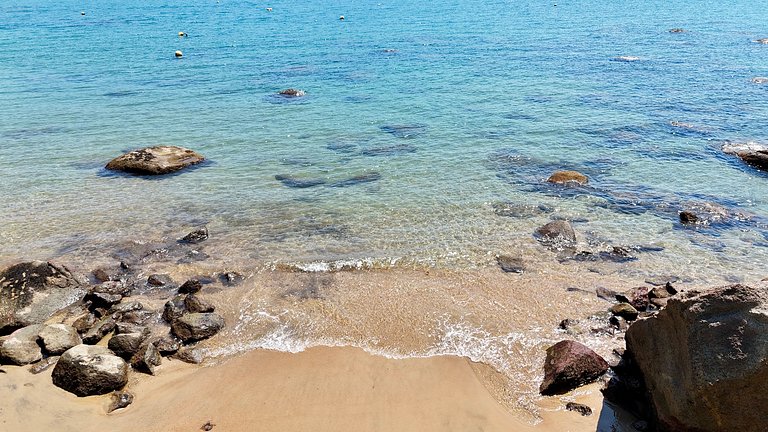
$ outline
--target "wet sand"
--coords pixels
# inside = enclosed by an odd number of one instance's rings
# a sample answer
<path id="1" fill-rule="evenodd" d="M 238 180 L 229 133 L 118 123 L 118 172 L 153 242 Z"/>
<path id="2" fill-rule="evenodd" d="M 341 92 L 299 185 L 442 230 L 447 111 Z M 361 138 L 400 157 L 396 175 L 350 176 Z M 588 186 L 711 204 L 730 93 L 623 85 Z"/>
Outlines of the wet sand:
<path id="1" fill-rule="evenodd" d="M 545 398 L 540 403 L 542 419 L 536 426 L 502 407 L 478 378 L 477 367 L 484 367 L 460 357 L 444 356 L 395 360 L 368 354 L 358 348 L 316 347 L 297 354 L 259 350 L 240 355 L 212 367 L 193 366 L 176 361 L 166 361 L 154 377 L 134 373 L 127 389 L 136 395 L 134 403 L 126 409 L 105 415 L 110 396 L 77 397 L 53 386 L 50 380 L 50 370 L 34 376 L 23 367 L 4 367 L 6 374 L 0 374 L 0 429 L 19 432 L 54 431 L 148 431 L 152 432 L 195 431 L 207 422 L 214 424 L 214 431 L 270 430 L 277 431 L 532 431 L 595 431 L 600 413 L 601 398 L 595 385 L 577 391 L 578 396 L 566 398 L 588 404 L 595 412 L 589 418 L 564 410 L 561 398 Z"/>

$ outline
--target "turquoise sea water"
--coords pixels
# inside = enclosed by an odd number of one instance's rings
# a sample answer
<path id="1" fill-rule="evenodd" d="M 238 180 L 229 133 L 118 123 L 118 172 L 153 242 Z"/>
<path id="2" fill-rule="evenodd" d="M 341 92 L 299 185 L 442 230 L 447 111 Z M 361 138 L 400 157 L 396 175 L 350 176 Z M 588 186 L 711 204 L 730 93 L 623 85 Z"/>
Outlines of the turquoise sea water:
<path id="1" fill-rule="evenodd" d="M 658 245 L 665 250 L 641 254 L 625 268 L 640 275 L 682 273 L 703 280 L 760 276 L 768 253 L 768 176 L 719 152 L 725 141 L 768 141 L 768 86 L 751 83 L 753 76 L 768 76 L 768 47 L 752 41 L 768 36 L 768 10 L 754 1 L 716 2 L 512 1 L 364 2 L 342 1 L 90 1 L 4 0 L 0 12 L 0 260 L 64 255 L 102 256 L 118 242 L 178 237 L 205 223 L 213 236 L 207 252 L 220 260 L 247 262 L 360 260 L 463 267 L 490 265 L 496 253 L 524 254 L 542 250 L 530 233 L 553 217 L 573 218 L 582 249 L 598 252 L 615 245 Z M 125 150 L 158 144 L 182 145 L 203 153 L 211 162 L 193 170 L 161 179 L 111 175 L 101 167 Z M 677 211 L 705 202 L 720 204 L 739 219 L 692 230 L 677 223 Z M 555 188 L 543 183 L 551 171 L 576 168 L 590 176 L 591 187 L 583 190 Z M 295 188 L 276 180 L 276 174 L 325 182 L 314 187 Z M 289 86 L 307 91 L 306 97 L 289 100 L 274 95 Z M 499 215 L 499 208 L 526 205 L 515 217 Z M 635 61 L 617 61 L 620 56 L 638 57 Z M 349 181 L 363 175 L 369 182 Z"/>

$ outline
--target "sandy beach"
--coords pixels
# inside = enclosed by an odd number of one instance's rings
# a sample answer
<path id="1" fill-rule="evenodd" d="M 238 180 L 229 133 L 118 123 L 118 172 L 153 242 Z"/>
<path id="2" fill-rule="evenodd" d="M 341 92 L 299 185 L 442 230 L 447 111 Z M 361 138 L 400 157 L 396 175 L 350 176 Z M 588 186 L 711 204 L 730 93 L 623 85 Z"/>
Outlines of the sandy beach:
<path id="1" fill-rule="evenodd" d="M 0 424 L 3 430 L 22 432 L 44 431 L 123 431 L 134 430 L 162 432 L 199 430 L 209 420 L 217 431 L 273 430 L 288 431 L 511 431 L 594 431 L 600 416 L 601 398 L 596 385 L 586 387 L 566 399 L 588 404 L 595 412 L 587 418 L 564 409 L 559 397 L 541 401 L 542 419 L 536 426 L 503 408 L 491 395 L 478 377 L 477 370 L 485 367 L 459 357 L 445 356 L 396 360 L 368 354 L 359 349 L 317 347 L 297 354 L 260 350 L 237 356 L 214 367 L 193 366 L 177 361 L 166 362 L 153 377 L 135 374 L 128 388 L 136 394 L 135 402 L 126 409 L 105 415 L 110 396 L 79 398 L 52 385 L 49 371 L 34 376 L 23 367 L 4 367 L 6 373 L 1 375 L 3 391 L 0 397 Z"/>

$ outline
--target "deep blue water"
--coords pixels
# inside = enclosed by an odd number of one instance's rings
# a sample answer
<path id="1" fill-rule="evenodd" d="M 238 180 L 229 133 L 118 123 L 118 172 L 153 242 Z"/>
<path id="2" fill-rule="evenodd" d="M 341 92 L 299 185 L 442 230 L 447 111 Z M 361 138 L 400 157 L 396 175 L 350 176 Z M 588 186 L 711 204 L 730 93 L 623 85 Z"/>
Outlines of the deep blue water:
<path id="1" fill-rule="evenodd" d="M 261 262 L 374 258 L 412 264 L 470 266 L 491 264 L 493 254 L 540 250 L 530 232 L 553 217 L 575 218 L 582 248 L 597 250 L 614 245 L 662 245 L 663 252 L 645 255 L 631 269 L 642 274 L 685 270 L 702 278 L 760 274 L 768 243 L 768 176 L 720 153 L 725 141 L 768 141 L 768 86 L 751 83 L 753 76 L 768 76 L 768 46 L 752 42 L 768 36 L 768 10 L 757 2 L 673 2 L 553 1 L 328 2 L 282 0 L 271 3 L 240 1 L 3 1 L 0 8 L 0 259 L 105 253 L 103 247 L 120 241 L 179 236 L 199 224 L 207 224 L 218 243 L 209 246 L 214 257 Z M 183 145 L 201 152 L 211 161 L 202 167 L 161 180 L 111 175 L 101 167 L 125 150 L 156 144 Z M 708 201 L 751 216 L 749 220 L 696 229 L 682 227 L 675 216 L 681 208 Z M 562 168 L 578 169 L 590 176 L 592 188 L 576 192 L 548 187 L 543 182 L 551 171 Z M 501 203 L 551 207 L 551 211 L 519 217 L 499 216 L 493 209 Z M 307 91 L 306 97 L 288 100 L 274 95 L 289 86 Z M 638 57 L 636 61 L 617 61 L 620 56 Z"/>

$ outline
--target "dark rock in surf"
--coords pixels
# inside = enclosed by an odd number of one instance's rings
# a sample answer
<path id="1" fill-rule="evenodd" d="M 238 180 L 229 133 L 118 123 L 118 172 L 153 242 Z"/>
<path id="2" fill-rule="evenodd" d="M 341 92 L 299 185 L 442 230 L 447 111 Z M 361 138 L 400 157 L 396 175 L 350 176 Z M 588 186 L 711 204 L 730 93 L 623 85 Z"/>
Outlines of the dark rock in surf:
<path id="1" fill-rule="evenodd" d="M 294 98 L 295 97 L 302 97 L 306 95 L 306 92 L 300 89 L 288 88 L 289 89 L 285 89 L 278 92 L 279 95 L 286 97 Z"/>
<path id="2" fill-rule="evenodd" d="M 539 390 L 542 395 L 553 395 L 565 393 L 595 380 L 608 370 L 608 365 L 605 360 L 589 348 L 578 342 L 570 340 L 564 340 L 548 348 L 544 368 L 545 375 Z"/>
<path id="3" fill-rule="evenodd" d="M 148 277 L 147 282 L 148 285 L 157 287 L 169 285 L 173 285 L 173 281 L 169 275 L 165 274 L 153 274 Z"/>
<path id="4" fill-rule="evenodd" d="M 202 282 L 198 279 L 190 279 L 183 284 L 179 287 L 178 292 L 182 294 L 188 294 L 195 293 L 199 292 L 202 288 Z"/>
<path id="5" fill-rule="evenodd" d="M 382 177 L 380 173 L 376 172 L 371 172 L 353 176 L 353 177 L 330 184 L 331 187 L 345 187 L 354 186 L 360 184 L 374 182 L 380 180 Z"/>
<path id="6" fill-rule="evenodd" d="M 153 342 L 158 351 L 163 355 L 170 355 L 176 353 L 180 349 L 181 345 L 180 341 L 177 338 L 170 334 L 168 334 L 159 338 Z"/>
<path id="7" fill-rule="evenodd" d="M 165 303 L 163 312 L 162 317 L 166 322 L 171 323 L 182 316 L 187 312 L 186 307 L 185 301 L 186 297 L 185 295 L 177 295 Z"/>
<path id="8" fill-rule="evenodd" d="M 391 145 L 375 147 L 370 147 L 363 150 L 361 152 L 362 155 L 372 157 L 377 157 L 381 156 L 385 157 L 390 156 L 395 156 L 412 153 L 416 152 L 417 148 L 415 146 L 408 144 L 399 144 L 395 145 Z"/>
<path id="9" fill-rule="evenodd" d="M 534 236 L 541 242 L 549 245 L 570 247 L 574 245 L 576 241 L 576 234 L 569 222 L 562 220 L 558 220 L 546 224 L 536 230 Z"/>
<path id="10" fill-rule="evenodd" d="M 201 163 L 206 159 L 203 156 L 189 149 L 176 146 L 155 146 L 132 151 L 116 158 L 111 161 L 106 165 L 106 169 L 142 175 L 162 175 L 178 171 L 190 166 Z"/>
<path id="11" fill-rule="evenodd" d="M 226 286 L 234 286 L 239 284 L 243 282 L 245 278 L 242 274 L 235 272 L 227 272 L 220 275 L 219 279 L 222 284 Z"/>
<path id="12" fill-rule="evenodd" d="M 384 125 L 379 128 L 384 132 L 394 135 L 395 137 L 407 139 L 414 138 L 425 133 L 428 127 L 424 124 L 402 124 L 400 125 Z"/>
<path id="13" fill-rule="evenodd" d="M 215 306 L 211 303 L 200 297 L 194 294 L 190 294 L 185 298 L 184 303 L 187 310 L 191 313 L 206 313 L 215 311 Z"/>
<path id="14" fill-rule="evenodd" d="M 219 315 L 215 313 L 191 313 L 182 316 L 174 321 L 171 327 L 172 333 L 186 343 L 208 338 L 219 332 L 224 326 L 224 319 Z"/>
<path id="15" fill-rule="evenodd" d="M 748 142 L 746 143 L 728 143 L 722 146 L 722 150 L 724 153 L 734 155 L 740 158 L 741 160 L 750 165 L 761 170 L 768 171 L 768 146 L 752 142 Z"/>
<path id="16" fill-rule="evenodd" d="M 209 238 L 209 233 L 207 227 L 203 227 L 193 231 L 189 233 L 179 240 L 180 243 L 196 244 L 204 241 Z"/>
<path id="17" fill-rule="evenodd" d="M 674 28 L 669 30 L 669 33 L 683 33 L 687 31 L 682 28 Z"/>

